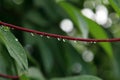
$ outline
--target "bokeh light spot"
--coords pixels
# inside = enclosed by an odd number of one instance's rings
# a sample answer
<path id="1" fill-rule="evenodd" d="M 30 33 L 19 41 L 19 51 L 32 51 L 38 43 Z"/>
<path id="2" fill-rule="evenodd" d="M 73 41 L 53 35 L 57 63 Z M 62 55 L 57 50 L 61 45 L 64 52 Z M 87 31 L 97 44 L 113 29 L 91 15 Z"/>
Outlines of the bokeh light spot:
<path id="1" fill-rule="evenodd" d="M 73 29 L 73 22 L 69 19 L 65 19 L 60 22 L 60 27 L 64 32 L 68 33 L 72 31 Z"/>

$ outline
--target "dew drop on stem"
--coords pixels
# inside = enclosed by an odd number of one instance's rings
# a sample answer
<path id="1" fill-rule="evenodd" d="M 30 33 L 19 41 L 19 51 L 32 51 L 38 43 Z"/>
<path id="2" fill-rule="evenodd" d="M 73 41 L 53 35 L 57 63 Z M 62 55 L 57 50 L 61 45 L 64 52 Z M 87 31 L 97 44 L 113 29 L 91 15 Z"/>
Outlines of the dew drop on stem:
<path id="1" fill-rule="evenodd" d="M 74 43 L 77 43 L 77 41 L 74 41 Z"/>
<path id="2" fill-rule="evenodd" d="M 96 44 L 95 40 L 93 43 L 93 41 L 88 43 L 92 44 Z"/>
<path id="3" fill-rule="evenodd" d="M 64 40 L 63 38 L 63 42 L 66 42 L 65 38 Z"/>
<path id="4" fill-rule="evenodd" d="M 96 42 L 92 42 L 95 44 L 96 44 Z"/>
<path id="5" fill-rule="evenodd" d="M 43 35 L 39 35 L 42 37 L 43 37 Z"/>
<path id="6" fill-rule="evenodd" d="M 58 38 L 56 39 L 59 41 L 62 39 Z"/>
<path id="7" fill-rule="evenodd" d="M 15 41 L 18 41 L 17 37 L 16 39 L 15 37 Z"/>
<path id="8" fill-rule="evenodd" d="M 47 38 L 50 38 L 48 35 Z"/>
<path id="9" fill-rule="evenodd" d="M 33 35 L 35 34 L 31 33 L 30 32 L 31 36 L 35 36 Z"/>

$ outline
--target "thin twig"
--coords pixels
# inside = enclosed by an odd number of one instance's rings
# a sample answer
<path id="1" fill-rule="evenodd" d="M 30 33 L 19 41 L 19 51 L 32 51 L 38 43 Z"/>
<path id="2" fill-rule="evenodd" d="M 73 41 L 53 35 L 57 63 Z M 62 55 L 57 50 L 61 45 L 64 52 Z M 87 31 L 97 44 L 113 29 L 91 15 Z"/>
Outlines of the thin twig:
<path id="1" fill-rule="evenodd" d="M 68 36 L 65 36 L 54 34 L 43 32 L 38 31 L 34 30 L 21 27 L 10 24 L 4 22 L 0 22 L 0 25 L 6 26 L 12 28 L 23 31 L 31 33 L 40 35 L 45 36 L 57 38 L 69 40 L 78 41 L 91 42 L 119 42 L 120 40 L 120 38 L 106 39 L 88 39 L 80 38 L 76 38 Z"/>
<path id="2" fill-rule="evenodd" d="M 0 74 L 0 77 L 7 78 L 15 80 L 18 80 L 19 78 L 19 76 L 13 76 L 2 74 Z"/>

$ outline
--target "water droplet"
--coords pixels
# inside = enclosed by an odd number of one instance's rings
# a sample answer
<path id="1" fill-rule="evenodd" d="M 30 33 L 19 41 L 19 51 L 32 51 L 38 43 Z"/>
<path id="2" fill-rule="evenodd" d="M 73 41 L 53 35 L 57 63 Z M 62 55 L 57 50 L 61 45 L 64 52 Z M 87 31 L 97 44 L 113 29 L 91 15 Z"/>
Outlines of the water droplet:
<path id="1" fill-rule="evenodd" d="M 63 42 L 66 42 L 65 38 L 64 40 L 63 38 Z"/>
<path id="2" fill-rule="evenodd" d="M 17 37 L 16 39 L 15 37 L 15 41 L 18 41 Z"/>
<path id="3" fill-rule="evenodd" d="M 43 35 L 39 35 L 42 37 L 43 37 Z"/>
<path id="4" fill-rule="evenodd" d="M 30 32 L 31 36 L 35 36 L 33 35 L 35 34 L 31 33 Z"/>
<path id="5" fill-rule="evenodd" d="M 96 44 L 96 42 L 92 42 L 95 44 Z"/>
<path id="6" fill-rule="evenodd" d="M 50 38 L 48 35 L 47 38 Z"/>
<path id="7" fill-rule="evenodd" d="M 57 37 L 58 41 L 62 40 L 59 38 L 58 38 Z"/>
<path id="8" fill-rule="evenodd" d="M 89 42 L 92 44 L 96 44 L 96 42 Z"/>
<path id="9" fill-rule="evenodd" d="M 77 43 L 77 41 L 74 41 L 74 43 Z"/>

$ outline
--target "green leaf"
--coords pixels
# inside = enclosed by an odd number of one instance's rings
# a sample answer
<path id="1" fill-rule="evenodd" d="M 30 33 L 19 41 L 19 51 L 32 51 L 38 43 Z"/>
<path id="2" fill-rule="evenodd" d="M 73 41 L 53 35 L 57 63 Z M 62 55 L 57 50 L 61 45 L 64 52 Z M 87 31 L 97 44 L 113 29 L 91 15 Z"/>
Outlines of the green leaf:
<path id="1" fill-rule="evenodd" d="M 91 20 L 90 20 L 86 18 L 86 22 L 88 23 L 90 32 L 94 38 L 99 39 L 108 39 L 108 37 L 106 33 L 102 28 L 103 27 L 101 27 L 97 24 Z M 113 57 L 113 53 L 111 43 L 109 42 L 99 42 L 99 45 L 106 51 L 107 55 L 111 58 Z"/>
<path id="2" fill-rule="evenodd" d="M 109 0 L 110 3 L 117 13 L 120 15 L 120 0 Z"/>
<path id="3" fill-rule="evenodd" d="M 89 29 L 88 31 L 88 25 L 84 19 L 85 18 L 81 15 L 79 14 L 81 13 L 76 10 L 75 9 L 75 8 L 68 4 L 64 2 L 63 2 L 59 4 L 65 9 L 65 10 L 69 15 L 72 20 L 75 24 L 79 32 L 81 31 L 84 38 L 87 38 L 88 37 L 88 33 Z"/>
<path id="4" fill-rule="evenodd" d="M 21 45 L 18 41 L 16 37 L 15 39 L 15 36 L 9 31 L 8 27 L 3 26 L 1 27 L 0 28 L 0 38 L 6 47 L 11 57 L 15 60 L 17 67 L 19 75 L 23 73 L 23 71 L 28 69 L 28 65 L 26 53 L 22 46 Z"/>
<path id="5" fill-rule="evenodd" d="M 87 18 L 80 13 L 79 10 L 74 7 L 68 3 L 64 2 L 60 2 L 60 4 L 69 15 L 73 21 L 74 21 L 77 26 L 82 27 L 80 28 L 82 32 L 83 30 L 83 34 L 86 35 L 87 35 L 88 31 L 89 30 L 90 34 L 92 34 L 93 37 L 97 39 L 108 39 L 108 37 L 106 33 L 102 28 L 103 27 L 101 27 L 93 21 Z M 98 44 L 105 50 L 105 51 L 110 58 L 112 58 L 113 57 L 111 44 L 107 42 L 104 43 L 102 42 Z M 86 29 L 88 30 L 86 30 L 85 32 L 85 28 Z M 90 28 L 88 29 L 87 28 Z"/>
<path id="6" fill-rule="evenodd" d="M 50 80 L 103 80 L 99 78 L 94 76 L 87 75 L 83 75 L 81 76 L 70 77 L 62 78 L 55 78 Z"/>
<path id="7" fill-rule="evenodd" d="M 5 45 L 4 47 L 1 41 L 0 44 L 0 73 L 3 74 L 16 75 L 17 75 L 15 69 L 15 63 L 13 62 L 15 62 L 12 58 L 8 53 L 5 47 Z M 7 79 L 0 77 L 0 80 L 9 80 Z"/>
<path id="8" fill-rule="evenodd" d="M 30 69 L 29 67 L 28 73 L 28 77 L 29 77 L 36 80 L 45 80 L 44 76 L 42 74 L 39 69 L 35 68 L 36 67 L 31 67 Z"/>
<path id="9" fill-rule="evenodd" d="M 46 44 L 44 40 L 38 40 L 42 43 L 38 45 L 40 46 L 39 47 L 41 50 L 41 54 L 42 58 L 41 59 L 43 60 L 43 64 L 46 72 L 50 73 L 51 70 L 53 66 L 53 56 L 51 51 L 49 47 L 45 45 L 47 45 L 47 42 Z"/>

